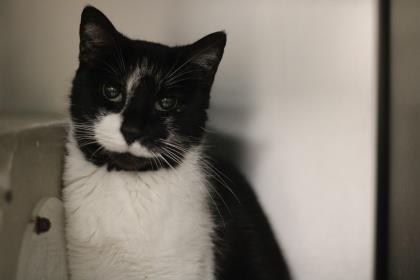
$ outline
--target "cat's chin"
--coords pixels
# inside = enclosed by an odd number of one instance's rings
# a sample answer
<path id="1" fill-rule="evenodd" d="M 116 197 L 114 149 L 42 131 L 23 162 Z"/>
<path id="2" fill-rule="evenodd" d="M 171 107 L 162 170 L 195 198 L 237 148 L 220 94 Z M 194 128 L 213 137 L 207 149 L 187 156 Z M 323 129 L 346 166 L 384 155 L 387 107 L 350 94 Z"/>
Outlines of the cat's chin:
<path id="1" fill-rule="evenodd" d="M 140 171 L 155 170 L 156 166 L 153 165 L 153 161 L 151 158 L 141 157 L 135 156 L 129 153 L 125 153 L 107 152 L 107 157 L 108 159 L 107 164 L 108 170 L 125 171 Z"/>

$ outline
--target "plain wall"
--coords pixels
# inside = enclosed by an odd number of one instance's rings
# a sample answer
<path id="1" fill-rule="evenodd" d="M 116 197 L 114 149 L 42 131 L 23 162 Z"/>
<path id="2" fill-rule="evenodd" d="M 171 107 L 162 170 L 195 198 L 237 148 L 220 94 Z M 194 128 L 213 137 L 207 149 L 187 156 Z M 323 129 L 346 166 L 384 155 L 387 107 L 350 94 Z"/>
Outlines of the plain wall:
<path id="1" fill-rule="evenodd" d="M 213 90 L 213 106 L 210 112 L 211 126 L 228 133 L 240 136 L 248 148 L 242 168 L 255 187 L 269 216 L 295 278 L 305 280 L 372 279 L 373 259 L 374 206 L 376 84 L 376 16 L 377 4 L 375 0 L 338 1 L 334 0 L 230 1 L 89 1 L 108 15 L 119 30 L 131 37 L 171 44 L 190 43 L 213 31 L 224 30 L 228 33 L 228 44 Z M 78 25 L 84 1 L 41 1 L 4 0 L 1 4 L 3 25 L 1 78 L 0 111 L 65 113 L 71 81 L 77 65 L 78 37 Z"/>

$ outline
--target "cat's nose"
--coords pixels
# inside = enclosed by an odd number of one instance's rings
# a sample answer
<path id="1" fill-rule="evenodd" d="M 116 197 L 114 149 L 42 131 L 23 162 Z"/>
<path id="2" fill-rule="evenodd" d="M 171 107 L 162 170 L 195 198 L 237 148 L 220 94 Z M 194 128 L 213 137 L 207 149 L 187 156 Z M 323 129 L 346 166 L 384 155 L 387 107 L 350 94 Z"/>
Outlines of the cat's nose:
<path id="1" fill-rule="evenodd" d="M 134 142 L 141 137 L 141 132 L 138 126 L 137 126 L 130 124 L 123 124 L 121 127 L 121 131 L 128 145 L 132 144 Z"/>

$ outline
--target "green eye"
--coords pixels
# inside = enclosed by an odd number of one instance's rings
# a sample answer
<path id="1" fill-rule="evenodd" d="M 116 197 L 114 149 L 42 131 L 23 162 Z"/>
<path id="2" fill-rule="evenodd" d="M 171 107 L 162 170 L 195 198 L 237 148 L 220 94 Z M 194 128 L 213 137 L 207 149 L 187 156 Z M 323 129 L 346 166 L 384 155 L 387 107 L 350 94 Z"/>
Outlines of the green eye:
<path id="1" fill-rule="evenodd" d="M 170 111 L 176 108 L 178 103 L 177 99 L 174 97 L 164 97 L 158 101 L 156 106 L 157 110 L 162 111 Z"/>
<path id="2" fill-rule="evenodd" d="M 104 97 L 110 101 L 115 102 L 120 102 L 122 99 L 122 95 L 120 91 L 116 88 L 112 86 L 103 86 L 102 91 Z"/>

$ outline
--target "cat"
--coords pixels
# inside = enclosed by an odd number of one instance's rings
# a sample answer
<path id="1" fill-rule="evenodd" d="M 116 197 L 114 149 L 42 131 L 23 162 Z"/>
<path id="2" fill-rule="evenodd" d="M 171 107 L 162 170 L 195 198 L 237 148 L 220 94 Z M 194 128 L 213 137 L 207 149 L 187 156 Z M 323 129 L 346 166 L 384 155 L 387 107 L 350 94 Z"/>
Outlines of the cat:
<path id="1" fill-rule="evenodd" d="M 71 120 L 65 158 L 63 198 L 65 210 L 65 230 L 70 278 L 74 280 L 100 279 L 195 280 L 247 279 L 274 280 L 290 279 L 289 272 L 273 233 L 253 191 L 243 176 L 230 165 L 222 161 L 211 160 L 203 144 L 210 92 L 226 43 L 226 32 L 215 32 L 189 45 L 171 47 L 157 43 L 130 39 L 119 32 L 102 12 L 88 5 L 82 12 L 80 27 L 79 66 L 74 77 L 70 99 Z"/>

